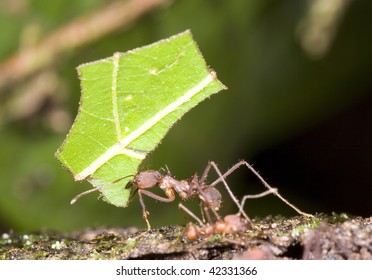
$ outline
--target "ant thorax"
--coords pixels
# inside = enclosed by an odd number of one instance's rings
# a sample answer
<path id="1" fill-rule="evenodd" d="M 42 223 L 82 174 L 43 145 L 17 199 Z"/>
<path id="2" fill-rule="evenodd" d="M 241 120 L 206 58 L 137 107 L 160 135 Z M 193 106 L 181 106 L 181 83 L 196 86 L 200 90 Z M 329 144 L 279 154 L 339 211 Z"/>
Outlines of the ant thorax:
<path id="1" fill-rule="evenodd" d="M 186 199 L 190 197 L 189 194 L 190 186 L 187 180 L 177 180 L 171 176 L 170 175 L 166 175 L 159 178 L 158 183 L 159 187 L 166 192 L 173 189 L 177 192 L 182 199 Z"/>

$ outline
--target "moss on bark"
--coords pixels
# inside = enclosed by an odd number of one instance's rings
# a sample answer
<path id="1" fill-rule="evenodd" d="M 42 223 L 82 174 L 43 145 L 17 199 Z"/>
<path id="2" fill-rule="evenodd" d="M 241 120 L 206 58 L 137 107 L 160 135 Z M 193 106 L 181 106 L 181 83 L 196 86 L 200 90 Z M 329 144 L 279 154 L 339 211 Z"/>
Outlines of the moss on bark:
<path id="1" fill-rule="evenodd" d="M 108 228 L 86 229 L 80 231 L 65 233 L 47 231 L 36 233 L 19 233 L 13 232 L 3 233 L 0 238 L 0 259 L 372 259 L 372 218 L 353 217 L 332 214 L 334 215 L 319 215 L 315 218 L 311 219 L 300 216 L 291 218 L 277 217 L 268 217 L 258 220 L 254 220 L 254 227 L 240 234 L 232 235 L 216 235 L 191 242 L 184 237 L 185 228 L 181 226 L 169 226 L 146 231 L 135 228 Z"/>

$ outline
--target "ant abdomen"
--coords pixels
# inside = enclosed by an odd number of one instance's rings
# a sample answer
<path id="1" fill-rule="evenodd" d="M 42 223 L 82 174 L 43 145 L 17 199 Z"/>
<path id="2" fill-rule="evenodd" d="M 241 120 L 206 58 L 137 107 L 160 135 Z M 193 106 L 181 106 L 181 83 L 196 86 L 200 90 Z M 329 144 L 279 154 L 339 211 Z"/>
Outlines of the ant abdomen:
<path id="1" fill-rule="evenodd" d="M 218 210 L 219 209 L 222 202 L 222 198 L 221 194 L 216 188 L 207 186 L 202 190 L 202 194 L 200 195 L 199 196 L 202 201 L 211 208 L 214 209 Z"/>

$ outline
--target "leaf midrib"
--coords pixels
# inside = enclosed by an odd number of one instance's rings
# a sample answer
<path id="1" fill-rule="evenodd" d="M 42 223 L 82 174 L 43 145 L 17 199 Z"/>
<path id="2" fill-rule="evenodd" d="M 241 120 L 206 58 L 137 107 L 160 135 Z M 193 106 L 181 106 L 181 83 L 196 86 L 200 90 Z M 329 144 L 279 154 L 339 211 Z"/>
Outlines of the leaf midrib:
<path id="1" fill-rule="evenodd" d="M 119 65 L 120 53 L 115 53 L 113 57 L 113 62 L 114 68 L 113 66 L 112 89 L 112 96 L 113 110 L 113 114 L 116 131 L 118 142 L 120 142 L 122 138 L 121 130 L 120 121 L 118 110 L 117 86 L 117 84 Z"/>
<path id="2" fill-rule="evenodd" d="M 82 180 L 93 174 L 99 168 L 116 155 L 123 153 L 127 154 L 127 155 L 139 158 L 147 156 L 147 152 L 132 151 L 128 152 L 132 149 L 126 148 L 129 144 L 150 129 L 169 114 L 191 99 L 195 95 L 201 91 L 216 79 L 216 74 L 212 71 L 199 83 L 177 99 L 158 112 L 151 118 L 138 128 L 123 138 L 121 136 L 121 132 L 120 121 L 118 112 L 117 91 L 116 85 L 117 83 L 117 73 L 118 71 L 120 54 L 118 53 L 114 55 L 114 61 L 113 82 L 112 86 L 113 96 L 112 98 L 113 102 L 113 109 L 114 119 L 118 140 L 118 142 L 112 146 L 82 171 L 74 176 L 74 180 Z"/>

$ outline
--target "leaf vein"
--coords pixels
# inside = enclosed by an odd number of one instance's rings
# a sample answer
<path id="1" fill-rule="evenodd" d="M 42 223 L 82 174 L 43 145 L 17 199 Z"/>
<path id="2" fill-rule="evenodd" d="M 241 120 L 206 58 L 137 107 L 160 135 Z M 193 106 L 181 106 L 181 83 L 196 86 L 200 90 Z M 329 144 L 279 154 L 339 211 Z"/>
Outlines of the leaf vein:
<path id="1" fill-rule="evenodd" d="M 156 124 L 183 104 L 187 102 L 195 95 L 206 87 L 215 80 L 216 74 L 212 71 L 200 82 L 177 99 L 158 112 L 141 126 L 122 139 L 120 141 L 109 148 L 100 156 L 87 167 L 82 171 L 74 176 L 75 180 L 82 180 L 95 172 L 99 168 L 108 161 L 116 155 L 122 153 L 124 149 L 126 149 L 129 144 L 147 131 Z"/>
<path id="2" fill-rule="evenodd" d="M 113 113 L 114 121 L 115 123 L 116 133 L 118 141 L 122 138 L 118 108 L 117 87 L 118 72 L 119 66 L 120 53 L 115 53 L 113 57 L 113 63 L 114 69 L 113 67 L 112 84 L 112 93 Z"/>

